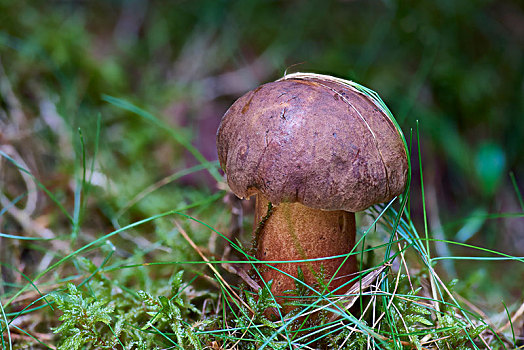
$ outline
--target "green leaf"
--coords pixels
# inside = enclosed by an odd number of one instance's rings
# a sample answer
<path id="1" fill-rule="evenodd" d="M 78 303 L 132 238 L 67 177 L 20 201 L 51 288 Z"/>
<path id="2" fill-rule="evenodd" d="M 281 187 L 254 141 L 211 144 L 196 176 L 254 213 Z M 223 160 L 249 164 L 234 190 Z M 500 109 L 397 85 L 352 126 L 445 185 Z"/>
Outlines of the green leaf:
<path id="1" fill-rule="evenodd" d="M 475 162 L 475 169 L 477 174 L 477 178 L 482 189 L 488 196 L 492 196 L 497 190 L 503 175 L 505 172 L 506 160 L 506 156 L 504 152 L 498 144 L 490 142 L 482 143 L 476 153 Z"/>
<path id="2" fill-rule="evenodd" d="M 172 287 L 171 293 L 174 295 L 178 294 L 180 286 L 182 285 L 183 281 L 183 277 L 184 271 L 182 270 L 178 272 L 171 278 L 171 279 L 170 283 Z"/>

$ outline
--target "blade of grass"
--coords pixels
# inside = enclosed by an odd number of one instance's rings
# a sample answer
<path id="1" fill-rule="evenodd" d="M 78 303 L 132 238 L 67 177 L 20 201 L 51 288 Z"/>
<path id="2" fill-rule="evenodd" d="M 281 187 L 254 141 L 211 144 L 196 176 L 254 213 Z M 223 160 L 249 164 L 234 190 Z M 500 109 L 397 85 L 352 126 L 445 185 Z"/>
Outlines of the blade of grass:
<path id="1" fill-rule="evenodd" d="M 487 252 L 496 255 L 500 255 L 501 257 L 505 257 L 508 260 L 516 260 L 520 262 L 524 263 L 524 258 L 522 257 L 518 257 L 507 254 L 489 249 L 460 242 L 446 240 L 445 242 L 448 244 L 451 244 L 465 247 L 470 248 L 476 250 Z M 431 260 L 438 260 L 447 259 L 460 258 L 458 257 L 436 257 Z M 469 257 L 474 260 L 478 258 L 479 257 Z M 430 239 L 430 241 L 439 241 L 435 239 L 434 239 Z"/>
<path id="2" fill-rule="evenodd" d="M 518 309 L 514 314 L 508 321 L 506 324 L 498 329 L 497 332 L 501 332 L 511 326 L 512 327 L 513 323 L 517 321 L 523 314 L 524 316 L 524 303 L 522 303 Z"/>
<path id="3" fill-rule="evenodd" d="M 37 287 L 34 282 L 34 280 L 32 280 L 22 271 L 11 265 L 6 263 L 0 262 L 0 266 L 4 266 L 12 270 L 17 272 L 20 275 L 26 280 L 27 280 L 30 285 L 34 287 L 35 291 L 43 298 L 46 303 L 51 309 L 52 310 L 54 310 L 50 303 Z"/>
<path id="4" fill-rule="evenodd" d="M 515 176 L 513 172 L 510 172 L 510 175 L 511 181 L 518 199 L 520 206 L 523 212 L 524 212 L 524 201 L 521 193 L 519 188 L 518 187 Z"/>
<path id="5" fill-rule="evenodd" d="M 107 102 L 115 106 L 133 113 L 147 120 L 168 134 L 176 141 L 190 152 L 196 160 L 200 162 L 200 164 L 211 164 L 198 150 L 198 149 L 191 144 L 181 133 L 150 113 L 125 100 L 103 94 L 102 99 Z M 218 182 L 222 181 L 223 179 L 216 168 L 208 166 L 206 168 L 213 178 Z"/>
<path id="6" fill-rule="evenodd" d="M 181 210 L 185 210 L 196 205 L 202 205 L 197 203 L 194 203 L 185 207 L 155 215 L 120 228 L 93 241 L 70 253 L 53 264 L 38 274 L 33 280 L 35 283 L 46 274 L 77 255 L 82 252 L 94 247 L 103 241 L 124 231 L 144 224 L 162 217 L 166 217 L 172 215 L 179 215 L 198 222 L 211 229 L 225 239 L 229 241 L 232 246 L 236 249 L 241 250 L 236 244 L 230 241 L 227 237 L 215 230 L 210 226 L 201 221 L 181 212 Z M 8 301 L 5 305 L 10 305 L 16 298 L 28 288 L 28 284 L 22 288 L 12 297 Z M 223 196 L 222 191 L 209 198 L 214 201 Z M 210 200 L 206 200 L 207 203 Z"/>
<path id="7" fill-rule="evenodd" d="M 92 183 L 92 179 L 94 175 L 95 162 L 97 158 L 99 149 L 100 138 L 101 130 L 101 115 L 102 114 L 98 113 L 96 126 L 96 130 L 94 147 L 95 147 L 91 161 L 90 170 L 90 176 L 88 182 L 90 184 Z M 90 190 L 92 186 L 87 186 L 85 189 L 84 197 L 87 198 Z M 83 203 L 84 207 L 87 203 L 86 199 Z M 85 212 L 85 207 L 84 210 Z"/>
<path id="8" fill-rule="evenodd" d="M 73 227 L 71 235 L 71 247 L 73 247 L 77 239 L 79 230 L 80 228 L 83 204 L 85 201 L 86 177 L 86 152 L 84 139 L 82 131 L 79 127 L 78 129 L 78 133 L 80 144 L 81 149 L 82 177 L 80 182 L 77 178 L 76 182 L 74 194 L 73 222 Z"/>
<path id="9" fill-rule="evenodd" d="M 3 336 L 4 328 L 7 332 L 7 336 L 9 344 L 9 349 L 12 349 L 12 342 L 9 324 L 7 317 L 5 313 L 4 307 L 1 302 L 0 305 L 0 310 L 2 314 L 3 318 L 3 322 L 4 321 L 6 326 L 2 328 L 1 332 L 0 333 L 2 340 L 2 347 L 5 348 L 5 344 L 4 335 Z"/>
<path id="10" fill-rule="evenodd" d="M 253 309 L 241 298 L 240 298 L 227 282 L 216 269 L 212 264 L 209 264 L 209 260 L 187 234 L 178 221 L 174 220 L 176 226 L 183 237 L 200 256 L 206 263 L 206 264 L 222 282 L 231 292 L 237 299 L 240 302 L 251 312 L 254 314 L 255 313 Z"/>
<path id="11" fill-rule="evenodd" d="M 429 263 L 428 267 L 432 272 L 431 265 L 431 256 L 429 242 L 428 222 L 427 217 L 427 211 L 426 206 L 424 185 L 421 153 L 420 137 L 419 122 L 418 119 L 416 123 L 417 133 L 417 142 L 418 156 L 420 176 L 420 182 L 422 202 L 423 215 L 424 223 L 424 232 L 426 240 L 426 251 L 427 259 Z M 430 279 L 432 296 L 435 300 L 434 306 L 437 311 L 437 318 L 439 323 L 441 322 L 440 315 L 440 309 L 437 297 L 437 287 L 434 279 L 433 273 Z"/>
<path id="12" fill-rule="evenodd" d="M 48 196 L 58 207 L 67 218 L 72 224 L 74 222 L 73 218 L 68 212 L 65 208 L 51 192 L 39 181 L 26 169 L 21 166 L 18 162 L 9 156 L 4 152 L 0 150 L 0 156 L 5 158 L 14 165 L 21 171 L 29 175 L 38 186 L 40 188 L 45 192 Z"/>
<path id="13" fill-rule="evenodd" d="M 417 141 L 419 168 L 420 175 L 421 189 L 422 207 L 423 211 L 424 231 L 426 239 L 426 250 L 425 255 L 426 253 L 429 259 L 430 256 L 429 242 L 428 238 L 429 236 L 428 229 L 428 225 L 426 205 L 425 196 L 423 176 L 422 162 L 421 155 L 420 137 L 419 124 L 418 119 L 416 123 L 417 129 Z"/>
<path id="14" fill-rule="evenodd" d="M 27 335 L 27 336 L 31 338 L 41 345 L 43 346 L 47 349 L 51 349 L 56 350 L 56 348 L 54 347 L 52 347 L 44 343 L 34 335 L 19 327 L 15 325 L 11 326 L 16 329 L 22 333 Z"/>
<path id="15" fill-rule="evenodd" d="M 507 307 L 504 301 L 502 301 L 504 308 L 508 317 L 509 322 L 511 331 L 512 332 L 512 336 L 513 344 L 517 345 L 516 338 L 513 323 L 511 316 Z"/>
<path id="16" fill-rule="evenodd" d="M 160 180 L 141 191 L 137 194 L 126 204 L 116 213 L 113 220 L 117 220 L 121 216 L 128 210 L 137 203 L 151 193 L 156 190 L 163 186 L 168 184 L 184 176 L 201 170 L 206 169 L 212 164 L 214 164 L 209 162 L 204 164 L 199 164 L 195 166 L 185 169 L 176 172 Z"/>
<path id="17" fill-rule="evenodd" d="M 50 238 L 32 237 L 22 236 L 9 234 L 1 233 L 0 231 L 0 237 L 5 238 L 21 240 L 34 241 L 49 241 L 54 240 L 59 238 Z"/>

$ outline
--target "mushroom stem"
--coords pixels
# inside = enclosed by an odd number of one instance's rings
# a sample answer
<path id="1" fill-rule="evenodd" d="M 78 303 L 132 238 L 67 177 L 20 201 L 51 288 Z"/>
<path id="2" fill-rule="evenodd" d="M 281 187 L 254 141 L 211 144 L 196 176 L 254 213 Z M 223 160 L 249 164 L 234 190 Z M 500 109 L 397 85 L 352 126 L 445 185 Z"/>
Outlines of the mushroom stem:
<path id="1" fill-rule="evenodd" d="M 328 257 L 346 254 L 350 252 L 355 244 L 355 216 L 353 212 L 339 211 L 326 211 L 310 208 L 298 203 L 281 203 L 277 206 L 273 206 L 268 214 L 268 200 L 258 193 L 256 200 L 255 223 L 256 257 L 262 261 L 284 261 L 326 258 L 321 260 L 305 262 L 270 264 L 288 274 L 297 277 L 297 270 L 299 266 L 304 273 L 304 282 L 319 291 L 318 279 L 323 268 L 324 283 L 328 283 L 332 277 L 336 274 L 329 286 L 329 290 L 334 290 L 351 279 L 353 273 L 357 271 L 355 256 L 351 256 L 344 262 L 345 257 L 332 259 Z M 261 276 L 266 282 L 273 280 L 271 291 L 277 297 L 277 301 L 281 304 L 285 303 L 285 297 L 294 296 L 283 291 L 296 289 L 295 283 L 293 279 L 268 266 L 263 266 L 260 270 Z M 341 288 L 336 294 L 344 293 L 348 288 Z M 293 309 L 284 307 L 286 311 Z"/>

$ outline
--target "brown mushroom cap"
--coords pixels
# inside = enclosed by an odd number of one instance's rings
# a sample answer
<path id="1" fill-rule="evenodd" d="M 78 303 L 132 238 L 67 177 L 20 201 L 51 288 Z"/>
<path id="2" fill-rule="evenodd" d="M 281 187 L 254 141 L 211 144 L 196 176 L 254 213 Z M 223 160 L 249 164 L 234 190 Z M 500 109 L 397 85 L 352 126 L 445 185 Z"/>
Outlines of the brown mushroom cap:
<path id="1" fill-rule="evenodd" d="M 217 147 L 220 164 L 227 175 L 228 185 L 237 196 L 244 198 L 259 192 L 276 206 L 281 202 L 299 202 L 311 208 L 330 210 L 361 211 L 376 203 L 387 202 L 402 192 L 407 181 L 408 163 L 406 148 L 401 132 L 380 106 L 371 98 L 343 80 L 321 75 L 297 73 L 261 86 L 239 98 L 229 109 L 223 117 L 217 133 Z"/>

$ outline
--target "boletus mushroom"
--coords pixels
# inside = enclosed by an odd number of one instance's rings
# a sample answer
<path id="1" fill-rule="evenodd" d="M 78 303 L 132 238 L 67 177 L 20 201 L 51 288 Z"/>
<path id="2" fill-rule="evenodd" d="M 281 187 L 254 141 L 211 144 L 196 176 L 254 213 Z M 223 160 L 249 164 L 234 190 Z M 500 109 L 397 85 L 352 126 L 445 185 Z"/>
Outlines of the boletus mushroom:
<path id="1" fill-rule="evenodd" d="M 276 81 L 262 85 L 240 97 L 228 110 L 223 117 L 217 133 L 217 147 L 220 164 L 226 175 L 229 187 L 240 199 L 256 195 L 255 228 L 256 257 L 268 265 L 258 269 L 265 282 L 273 281 L 271 289 L 281 305 L 286 291 L 295 289 L 295 281 L 285 274 L 297 277 L 298 267 L 302 270 L 305 283 L 318 289 L 320 277 L 329 285 L 329 289 L 344 292 L 357 269 L 355 255 L 349 255 L 355 244 L 355 213 L 378 203 L 388 202 L 403 192 L 408 177 L 408 159 L 405 142 L 402 132 L 385 107 L 376 96 L 357 84 L 330 76 L 296 72 Z M 291 262 L 271 264 L 272 260 Z"/>

